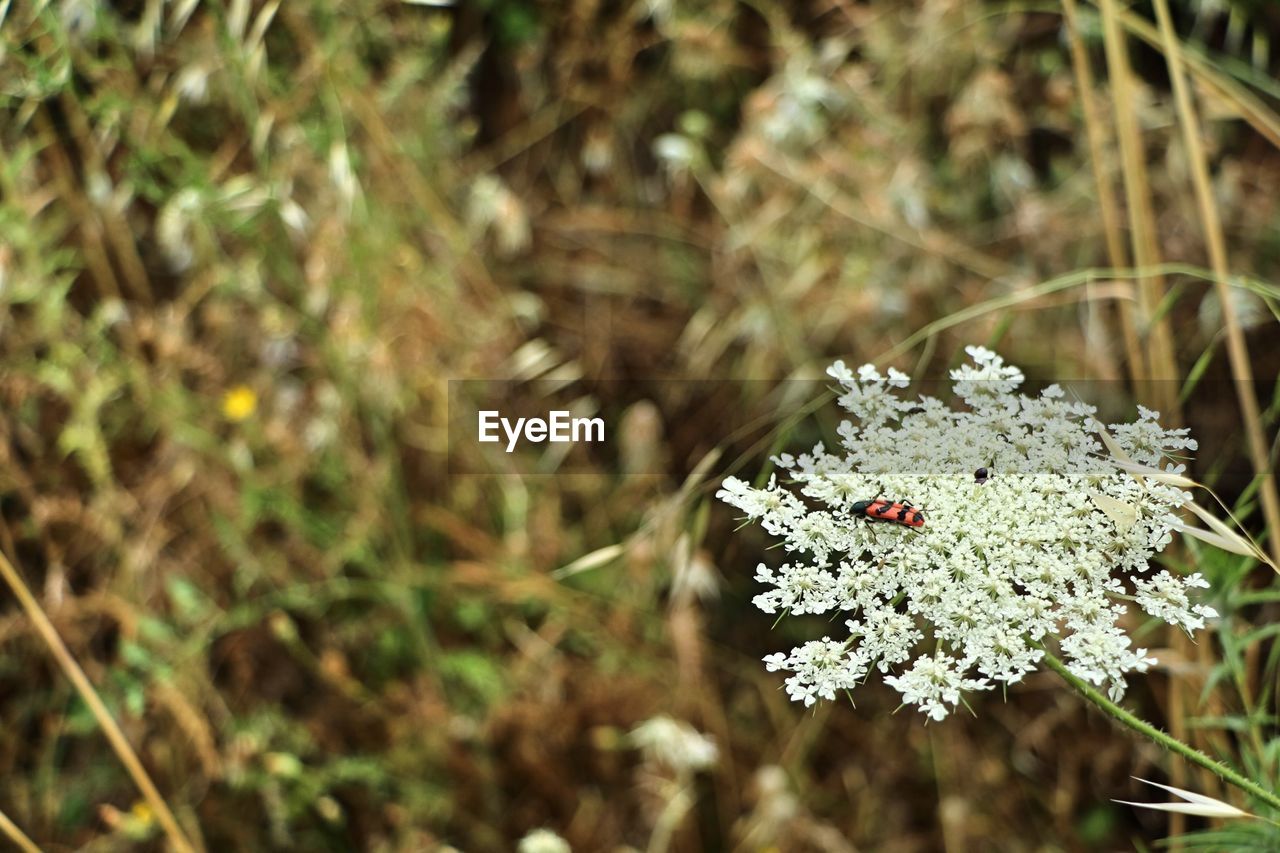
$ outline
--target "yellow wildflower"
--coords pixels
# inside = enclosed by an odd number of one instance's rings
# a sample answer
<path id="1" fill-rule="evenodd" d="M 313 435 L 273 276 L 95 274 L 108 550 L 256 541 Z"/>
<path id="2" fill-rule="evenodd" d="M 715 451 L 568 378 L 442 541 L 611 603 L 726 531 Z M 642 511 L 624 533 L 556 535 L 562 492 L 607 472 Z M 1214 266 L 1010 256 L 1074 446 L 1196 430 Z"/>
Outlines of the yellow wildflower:
<path id="1" fill-rule="evenodd" d="M 137 801 L 132 806 L 130 810 L 131 817 L 143 826 L 149 826 L 154 820 L 153 810 L 147 802 L 143 801 Z"/>
<path id="2" fill-rule="evenodd" d="M 231 422 L 241 422 L 253 415 L 256 410 L 258 401 L 256 393 L 246 385 L 237 385 L 223 395 L 221 407 L 223 416 Z"/>

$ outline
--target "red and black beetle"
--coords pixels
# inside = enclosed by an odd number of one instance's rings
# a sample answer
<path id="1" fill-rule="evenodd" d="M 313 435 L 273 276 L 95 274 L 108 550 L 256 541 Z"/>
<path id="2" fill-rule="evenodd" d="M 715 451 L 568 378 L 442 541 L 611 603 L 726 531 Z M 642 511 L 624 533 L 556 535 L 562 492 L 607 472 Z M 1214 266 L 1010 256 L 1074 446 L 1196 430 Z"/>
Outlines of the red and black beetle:
<path id="1" fill-rule="evenodd" d="M 925 519 L 922 513 L 908 502 L 895 502 L 880 498 L 869 501 L 858 501 L 852 505 L 851 510 L 854 514 L 863 516 L 872 521 L 889 521 L 905 525 L 914 528 L 924 527 Z"/>

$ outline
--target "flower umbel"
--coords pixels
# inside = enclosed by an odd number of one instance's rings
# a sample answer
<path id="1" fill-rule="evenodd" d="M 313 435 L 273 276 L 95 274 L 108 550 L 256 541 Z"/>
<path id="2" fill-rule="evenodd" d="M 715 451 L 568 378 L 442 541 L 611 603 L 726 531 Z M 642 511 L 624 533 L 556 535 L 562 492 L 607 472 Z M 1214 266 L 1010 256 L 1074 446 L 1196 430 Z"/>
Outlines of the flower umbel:
<path id="1" fill-rule="evenodd" d="M 1127 673 L 1145 671 L 1154 661 L 1117 624 L 1131 601 L 1145 613 L 1191 632 L 1217 613 L 1194 601 L 1194 588 L 1208 585 L 1199 575 L 1151 574 L 1148 561 L 1171 541 L 1178 508 L 1191 496 L 1172 484 L 1137 479 L 1116 465 L 1100 439 L 1095 410 L 1052 385 L 1036 396 L 1019 393 L 1024 375 L 985 348 L 969 347 L 971 362 L 952 372 L 957 407 L 930 396 L 905 397 L 909 379 L 897 370 L 884 377 L 869 364 L 854 372 L 838 361 L 827 372 L 841 384 L 840 405 L 853 416 L 839 427 L 843 455 L 816 446 L 810 454 L 775 458 L 794 490 L 773 479 L 761 490 L 730 476 L 717 494 L 781 540 L 788 556 L 782 567 L 758 566 L 756 579 L 770 588 L 754 600 L 765 613 L 847 614 L 848 637 L 807 642 L 790 653 L 765 657 L 768 670 L 786 670 L 789 697 L 808 705 L 854 687 L 874 670 L 930 719 L 943 719 L 966 693 L 1018 681 L 1041 661 L 1043 644 L 1056 635 L 1070 672 L 1120 697 Z M 1163 429 L 1155 412 L 1140 408 L 1138 421 L 1105 428 L 1134 463 L 1177 473 L 1184 469 L 1168 457 L 1197 447 L 1185 429 Z M 926 515 L 924 527 L 866 521 L 852 506 L 875 498 L 912 503 Z"/>

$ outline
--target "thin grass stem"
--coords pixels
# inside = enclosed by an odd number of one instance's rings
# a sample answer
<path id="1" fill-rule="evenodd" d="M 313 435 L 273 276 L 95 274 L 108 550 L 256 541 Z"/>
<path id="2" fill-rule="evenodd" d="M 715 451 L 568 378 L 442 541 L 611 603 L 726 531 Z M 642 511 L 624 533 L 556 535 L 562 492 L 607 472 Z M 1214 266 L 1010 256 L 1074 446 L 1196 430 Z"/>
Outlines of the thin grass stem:
<path id="1" fill-rule="evenodd" d="M 1044 653 L 1044 661 L 1049 667 L 1088 700 L 1114 719 L 1164 748 L 1213 773 L 1225 782 L 1238 788 L 1273 809 L 1280 811 L 1280 795 L 1263 787 L 1227 765 L 1215 760 L 1141 719 L 1109 699 L 1101 692 L 1069 671 L 1065 664 L 1046 649 Z"/>
<path id="2" fill-rule="evenodd" d="M 1254 379 L 1247 346 L 1227 281 L 1230 274 L 1225 238 L 1218 209 L 1213 196 L 1206 156 L 1201 139 L 1198 117 L 1185 80 L 1181 48 L 1174 31 L 1167 0 L 1156 0 L 1155 5 L 1164 54 L 1169 67 L 1177 112 L 1186 149 L 1199 212 L 1226 334 L 1229 362 L 1233 374 L 1245 432 L 1248 452 L 1256 475 L 1261 477 L 1260 489 L 1263 514 L 1270 534 L 1268 543 L 1274 560 L 1280 564 L 1280 503 L 1253 384 Z"/>
<path id="3" fill-rule="evenodd" d="M 40 853 L 40 849 L 4 812 L 0 810 L 0 835 L 8 839 L 23 853 Z"/>
<path id="4" fill-rule="evenodd" d="M 171 845 L 180 853 L 194 853 L 194 848 L 156 787 L 136 754 L 94 687 L 65 644 L 50 620 L 16 569 L 4 554 L 0 552 L 0 572 L 51 653 L 95 718 L 125 768 L 154 812 Z"/>
<path id="5" fill-rule="evenodd" d="M 1131 236 L 1131 246 L 1134 265 L 1140 269 L 1150 269 L 1159 263 L 1160 258 L 1141 128 L 1138 121 L 1126 35 L 1121 26 L 1116 0 L 1099 0 L 1103 26 L 1104 45 L 1111 84 L 1113 107 L 1119 145 Z M 1150 346 L 1145 379 L 1170 380 L 1178 375 L 1167 318 L 1158 318 L 1155 312 L 1164 295 L 1164 280 L 1159 274 L 1140 278 L 1137 284 L 1138 318 L 1143 327 L 1139 330 Z M 1181 421 L 1176 404 L 1176 393 L 1167 393 L 1170 386 L 1161 382 L 1155 384 L 1148 402 L 1172 420 Z"/>
<path id="6" fill-rule="evenodd" d="M 1123 268 L 1129 263 L 1122 233 L 1119 211 L 1119 203 L 1107 171 L 1106 153 L 1107 145 L 1093 90 L 1094 86 L 1088 56 L 1079 33 L 1078 11 L 1075 0 L 1064 0 L 1063 7 L 1066 19 L 1069 44 L 1090 155 L 1090 160 L 1098 192 L 1099 209 L 1109 261 L 1112 267 Z M 1145 375 L 1144 357 L 1132 315 L 1132 304 L 1123 300 L 1119 302 L 1120 324 L 1130 373 L 1136 380 Z M 1091 293 L 1090 310 L 1097 310 Z"/>

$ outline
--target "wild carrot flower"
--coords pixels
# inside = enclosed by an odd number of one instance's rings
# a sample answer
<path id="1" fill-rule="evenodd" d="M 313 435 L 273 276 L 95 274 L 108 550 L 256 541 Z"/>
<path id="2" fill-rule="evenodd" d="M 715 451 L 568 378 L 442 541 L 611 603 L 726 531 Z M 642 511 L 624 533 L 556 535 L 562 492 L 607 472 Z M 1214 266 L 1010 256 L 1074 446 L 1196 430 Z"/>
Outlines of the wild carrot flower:
<path id="1" fill-rule="evenodd" d="M 821 445 L 797 458 L 785 453 L 775 459 L 791 489 L 774 477 L 760 489 L 730 476 L 717 494 L 781 540 L 787 556 L 780 567 L 758 566 L 756 579 L 769 588 L 754 599 L 764 612 L 843 616 L 844 637 L 827 636 L 764 659 L 769 671 L 786 671 L 789 697 L 807 704 L 852 689 L 874 671 L 932 720 L 945 718 L 968 692 L 1016 682 L 1038 665 L 1043 645 L 1055 638 L 1072 673 L 1122 696 L 1126 675 L 1155 663 L 1117 624 L 1131 602 L 1150 616 L 1192 631 L 1217 613 L 1194 600 L 1193 589 L 1207 585 L 1202 577 L 1150 572 L 1149 560 L 1171 542 L 1178 507 L 1191 497 L 1175 486 L 1121 471 L 1105 449 L 1093 406 L 1069 399 L 1054 385 L 1034 397 L 1020 393 L 1023 373 L 986 349 L 969 347 L 970 362 L 951 373 L 957 407 L 930 396 L 905 397 L 909 377 L 891 368 L 885 377 L 869 364 L 854 372 L 838 361 L 827 371 L 842 387 L 839 404 L 853 416 L 839 427 L 843 453 L 830 453 Z M 1167 457 L 1197 447 L 1185 430 L 1161 428 L 1156 413 L 1140 407 L 1137 421 L 1105 428 L 1133 462 L 1177 473 L 1184 469 Z M 913 503 L 926 517 L 923 528 L 869 521 L 852 506 L 876 498 Z"/>

